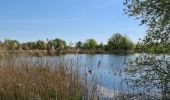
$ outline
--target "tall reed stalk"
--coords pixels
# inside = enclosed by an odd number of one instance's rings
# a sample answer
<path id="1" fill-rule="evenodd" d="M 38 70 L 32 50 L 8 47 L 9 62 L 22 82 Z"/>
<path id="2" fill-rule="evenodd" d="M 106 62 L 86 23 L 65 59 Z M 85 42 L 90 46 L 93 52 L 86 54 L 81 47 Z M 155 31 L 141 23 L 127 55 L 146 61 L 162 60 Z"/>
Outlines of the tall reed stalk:
<path id="1" fill-rule="evenodd" d="M 6 57 L 2 57 L 0 61 L 0 100 L 82 100 L 83 98 L 87 98 L 86 92 L 88 92 L 89 91 L 85 91 L 86 87 L 83 83 L 82 78 L 80 77 L 78 69 L 74 68 L 74 64 L 68 63 L 64 63 L 66 62 L 62 61 L 57 64 L 52 61 L 48 60 L 44 58 L 44 60 L 38 60 L 38 58 L 32 58 L 34 57 L 29 58 L 21 57 L 16 58 Z"/>

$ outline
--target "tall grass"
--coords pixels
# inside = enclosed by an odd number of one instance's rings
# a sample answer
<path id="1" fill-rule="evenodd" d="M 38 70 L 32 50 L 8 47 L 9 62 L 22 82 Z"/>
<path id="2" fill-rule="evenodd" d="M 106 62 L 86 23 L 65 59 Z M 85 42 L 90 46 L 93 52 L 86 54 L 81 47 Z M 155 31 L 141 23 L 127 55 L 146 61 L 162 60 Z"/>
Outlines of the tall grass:
<path id="1" fill-rule="evenodd" d="M 59 64 L 54 64 L 54 62 L 49 60 L 44 59 L 42 62 L 42 60 L 38 60 L 38 58 L 30 58 L 18 57 L 20 58 L 2 57 L 0 61 L 0 100 L 80 100 L 84 98 L 85 99 L 90 98 L 87 94 L 87 87 L 84 83 L 82 77 L 80 77 L 78 70 L 75 68 L 69 69 L 74 65 L 66 64 L 63 62 L 59 62 Z"/>

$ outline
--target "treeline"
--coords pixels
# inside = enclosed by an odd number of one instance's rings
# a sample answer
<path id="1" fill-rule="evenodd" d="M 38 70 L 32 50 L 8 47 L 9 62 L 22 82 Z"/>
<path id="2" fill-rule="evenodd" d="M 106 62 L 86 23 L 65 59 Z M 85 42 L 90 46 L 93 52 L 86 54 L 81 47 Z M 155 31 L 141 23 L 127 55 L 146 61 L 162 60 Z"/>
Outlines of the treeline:
<path id="1" fill-rule="evenodd" d="M 170 54 L 170 41 L 165 42 L 155 41 L 148 40 L 148 39 L 146 36 L 143 40 L 139 40 L 139 41 L 135 46 L 135 51 L 138 52 L 142 52 L 156 54 L 168 54 L 166 53 Z M 150 41 L 152 42 L 147 42 Z"/>
<path id="2" fill-rule="evenodd" d="M 67 47 L 66 43 L 65 41 L 58 38 L 56 38 L 56 39 L 47 41 L 37 40 L 39 41 L 31 42 L 21 43 L 16 40 L 13 40 L 7 39 L 3 42 L 1 42 L 1 46 L 0 44 L 1 49 L 10 50 L 48 50 L 52 49 L 56 50 L 61 49 L 66 49 Z"/>
<path id="3" fill-rule="evenodd" d="M 65 50 L 72 49 L 77 50 L 94 51 L 96 50 L 100 52 L 100 51 L 117 52 L 152 52 L 156 50 L 160 52 L 161 53 L 169 53 L 170 51 L 170 43 L 168 43 L 166 44 L 166 48 L 169 47 L 169 49 L 164 49 L 165 44 L 156 43 L 148 44 L 142 42 L 144 41 L 140 41 L 136 44 L 132 42 L 129 38 L 125 36 L 120 34 L 121 33 L 115 33 L 117 34 L 113 34 L 113 36 L 109 38 L 107 44 L 99 43 L 94 39 L 88 39 L 84 42 L 80 41 L 76 42 L 74 46 L 73 43 L 69 43 L 69 45 L 67 45 L 65 41 L 61 39 L 57 38 L 52 40 L 48 40 L 48 39 L 45 41 L 40 40 L 33 42 L 31 42 L 21 43 L 16 40 L 13 40 L 7 39 L 3 42 L 0 42 L 0 46 L 1 50 L 56 50 L 54 51 L 61 50 Z"/>
<path id="4" fill-rule="evenodd" d="M 75 47 L 80 49 L 89 50 L 97 50 L 112 51 L 117 51 L 124 52 L 128 51 L 130 52 L 134 51 L 135 45 L 129 38 L 118 33 L 114 34 L 113 35 L 113 36 L 109 38 L 107 43 L 105 46 L 103 43 L 99 43 L 99 44 L 95 41 L 97 40 L 92 39 L 88 39 L 83 43 L 80 41 L 76 43 Z"/>

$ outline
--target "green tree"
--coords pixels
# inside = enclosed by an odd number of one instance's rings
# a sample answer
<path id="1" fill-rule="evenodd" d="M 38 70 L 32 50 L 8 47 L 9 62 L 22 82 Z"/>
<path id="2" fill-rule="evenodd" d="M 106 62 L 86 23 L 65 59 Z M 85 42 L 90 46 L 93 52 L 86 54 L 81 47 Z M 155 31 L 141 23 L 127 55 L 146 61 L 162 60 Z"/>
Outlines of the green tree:
<path id="1" fill-rule="evenodd" d="M 29 48 L 27 43 L 22 43 L 21 46 L 22 50 L 28 50 Z"/>
<path id="2" fill-rule="evenodd" d="M 8 39 L 4 41 L 3 48 L 7 49 L 8 50 L 18 50 L 20 46 L 20 43 L 16 40 L 10 40 Z"/>
<path id="3" fill-rule="evenodd" d="M 163 47 L 165 46 L 159 43 L 152 43 L 154 42 L 147 43 L 143 42 L 145 41 L 141 41 L 139 42 L 138 42 L 135 48 L 136 51 L 139 52 L 150 53 L 154 53 L 163 54 L 170 53 L 170 44 L 167 44 L 167 47 Z"/>
<path id="4" fill-rule="evenodd" d="M 3 42 L 0 41 L 0 49 L 2 49 Z"/>
<path id="5" fill-rule="evenodd" d="M 150 42 L 154 43 L 158 43 L 162 44 L 165 48 L 167 47 L 169 42 L 170 42 L 170 0 L 125 0 L 124 5 L 125 3 L 126 8 L 125 11 L 129 16 L 133 16 L 137 18 L 135 19 L 139 19 L 141 20 L 141 24 L 146 24 L 148 26 L 147 35 L 144 41 L 147 43 Z"/>
<path id="6" fill-rule="evenodd" d="M 36 49 L 41 50 L 47 49 L 46 48 L 46 43 L 44 41 L 38 40 L 35 45 Z"/>
<path id="7" fill-rule="evenodd" d="M 76 44 L 76 48 L 82 48 L 83 44 L 81 41 L 78 41 Z"/>
<path id="8" fill-rule="evenodd" d="M 97 45 L 97 44 L 96 40 L 92 39 L 87 39 L 85 43 L 83 45 L 84 48 L 89 49 L 95 49 Z"/>
<path id="9" fill-rule="evenodd" d="M 86 42 L 84 44 L 83 42 L 82 49 L 89 49 L 88 45 Z"/>
<path id="10" fill-rule="evenodd" d="M 59 49 L 59 50 L 67 48 L 65 47 L 67 46 L 65 41 L 58 38 L 57 38 L 53 40 L 50 40 L 48 43 L 48 44 L 50 47 L 51 48 L 55 47 L 53 48 L 55 49 Z"/>
<path id="11" fill-rule="evenodd" d="M 109 39 L 108 44 L 108 48 L 113 51 L 115 50 L 118 51 L 116 50 L 121 50 L 126 51 L 133 50 L 133 42 L 129 39 L 127 37 L 123 36 L 119 33 L 115 33 L 117 34 L 113 34 L 113 36 Z"/>
<path id="12" fill-rule="evenodd" d="M 36 43 L 34 42 L 27 42 L 25 45 L 25 47 L 26 45 L 29 50 L 33 50 L 38 49 L 36 47 Z"/>
<path id="13" fill-rule="evenodd" d="M 103 43 L 101 43 L 95 47 L 98 49 L 104 50 L 104 46 Z"/>
<path id="14" fill-rule="evenodd" d="M 133 83 L 133 86 L 143 86 L 152 88 L 156 87 L 161 91 L 163 100 L 169 100 L 168 95 L 170 95 L 170 91 L 169 93 L 170 87 L 170 74 L 169 76 L 170 70 L 170 59 L 167 58 L 166 55 L 159 56 L 156 54 L 160 53 L 154 49 L 160 49 L 156 46 L 161 45 L 162 47 L 160 48 L 164 49 L 168 49 L 169 48 L 170 36 L 170 0 L 125 0 L 124 5 L 125 3 L 126 8 L 125 9 L 125 13 L 130 16 L 134 16 L 136 18 L 141 20 L 141 24 L 145 24 L 148 27 L 146 36 L 144 40 L 143 41 L 144 45 L 153 45 L 157 48 L 152 48 L 150 49 L 152 53 L 155 53 L 153 55 L 149 54 L 143 55 L 145 56 L 139 56 L 135 58 L 137 59 L 131 60 L 129 61 L 128 66 L 125 70 L 126 74 L 130 76 L 139 76 L 139 78 L 130 78 L 131 83 Z M 150 83 L 150 85 L 147 84 Z"/>

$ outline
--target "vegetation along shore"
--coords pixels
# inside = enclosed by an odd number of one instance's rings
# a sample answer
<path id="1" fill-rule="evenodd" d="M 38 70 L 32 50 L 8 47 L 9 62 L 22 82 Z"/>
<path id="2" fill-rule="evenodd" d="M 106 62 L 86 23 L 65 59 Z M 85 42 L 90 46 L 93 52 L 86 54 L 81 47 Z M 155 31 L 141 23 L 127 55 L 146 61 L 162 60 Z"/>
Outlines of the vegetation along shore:
<path id="1" fill-rule="evenodd" d="M 75 44 L 71 43 L 68 46 L 64 40 L 57 38 L 53 40 L 49 40 L 47 39 L 46 41 L 38 40 L 34 42 L 31 42 L 21 43 L 16 40 L 5 39 L 5 41 L 1 42 L 0 43 L 0 52 L 9 52 L 9 54 L 20 54 L 40 56 L 46 55 L 50 55 L 65 54 L 78 53 L 83 54 L 81 53 L 88 54 L 120 54 L 139 53 L 170 53 L 170 45 L 169 43 L 159 44 L 152 44 L 154 43 L 145 44 L 144 41 L 140 41 L 137 43 L 133 43 L 129 38 L 118 33 L 116 33 L 110 38 L 108 40 L 107 44 L 99 43 L 97 43 L 95 39 L 88 39 L 84 42 L 79 41 L 76 43 Z M 167 46 L 166 47 L 166 48 L 163 47 Z"/>

